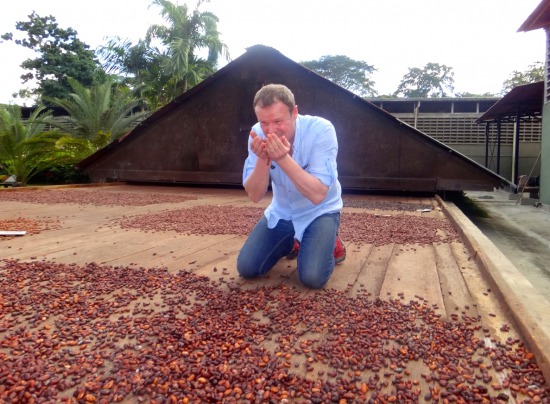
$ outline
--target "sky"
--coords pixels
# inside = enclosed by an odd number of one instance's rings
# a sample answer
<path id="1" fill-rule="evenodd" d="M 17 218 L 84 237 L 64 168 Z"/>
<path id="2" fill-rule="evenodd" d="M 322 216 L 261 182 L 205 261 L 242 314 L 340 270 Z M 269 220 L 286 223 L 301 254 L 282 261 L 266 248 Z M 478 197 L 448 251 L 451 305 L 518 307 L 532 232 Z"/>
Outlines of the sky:
<path id="1" fill-rule="evenodd" d="M 516 31 L 542 0 L 259 0 L 211 0 L 202 4 L 200 10 L 211 11 L 219 18 L 218 28 L 223 42 L 228 46 L 231 59 L 235 59 L 244 53 L 248 47 L 259 44 L 273 47 L 287 57 L 297 62 L 315 60 L 327 55 L 341 55 L 373 65 L 378 70 L 371 76 L 379 95 L 394 93 L 403 77 L 413 67 L 423 68 L 427 63 L 438 63 L 454 68 L 455 92 L 485 93 L 499 94 L 505 81 L 515 71 L 524 71 L 537 61 L 544 62 L 545 35 L 542 29 L 525 33 Z M 21 33 L 14 28 L 17 21 L 28 21 L 28 15 L 34 11 L 41 16 L 53 15 L 61 28 L 75 28 L 79 39 L 94 48 L 106 43 L 108 37 L 118 36 L 136 41 L 144 36 L 149 25 L 162 22 L 158 6 L 151 6 L 151 0 L 0 0 L 0 35 L 11 31 L 17 37 Z M 25 59 L 37 57 L 33 52 L 9 41 L 0 41 L 0 103 L 18 103 L 10 95 L 24 87 L 19 77 L 26 72 L 19 66 Z M 179 4 L 187 3 L 192 10 L 197 2 L 180 0 Z M 228 62 L 222 61 L 220 67 Z"/>

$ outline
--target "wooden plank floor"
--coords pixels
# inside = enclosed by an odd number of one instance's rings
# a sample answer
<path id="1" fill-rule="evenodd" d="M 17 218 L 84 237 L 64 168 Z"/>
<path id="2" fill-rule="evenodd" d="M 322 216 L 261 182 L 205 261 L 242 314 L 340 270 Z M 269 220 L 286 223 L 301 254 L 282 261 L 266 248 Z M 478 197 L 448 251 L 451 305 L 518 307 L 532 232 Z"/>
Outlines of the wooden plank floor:
<path id="1" fill-rule="evenodd" d="M 391 242 L 380 244 L 345 240 L 348 255 L 323 290 L 309 290 L 300 284 L 296 271 L 296 261 L 283 259 L 262 279 L 246 280 L 239 278 L 235 267 L 236 257 L 246 236 L 239 234 L 186 234 L 175 231 L 147 231 L 137 228 L 120 228 L 120 221 L 129 217 L 155 218 L 156 214 L 194 207 L 266 207 L 268 199 L 257 205 L 249 202 L 243 190 L 120 185 L 98 188 L 81 188 L 70 190 L 84 194 L 82 201 L 93 192 L 182 196 L 197 198 L 174 202 L 137 206 L 99 206 L 80 203 L 55 203 L 47 204 L 5 200 L 0 193 L 0 222 L 21 218 L 56 223 L 54 228 L 31 235 L 0 239 L 0 253 L 5 262 L 0 268 L 0 278 L 7 279 L 12 276 L 5 263 L 14 259 L 21 265 L 25 263 L 60 264 L 59 271 L 69 271 L 72 265 L 100 268 L 133 268 L 142 275 L 138 268 L 167 270 L 155 291 L 145 296 L 124 287 L 94 298 L 99 305 L 125 293 L 134 296 L 132 301 L 112 309 L 111 320 L 131 311 L 138 313 L 150 306 L 149 319 L 156 315 L 174 299 L 181 299 L 175 319 L 191 318 L 186 309 L 198 302 L 204 308 L 210 304 L 201 297 L 200 290 L 189 290 L 185 298 L 169 289 L 183 272 L 208 278 L 210 294 L 227 293 L 228 300 L 237 290 L 244 294 L 243 302 L 256 292 L 255 299 L 269 297 L 263 307 L 250 308 L 250 316 L 269 331 L 247 349 L 251 356 L 260 348 L 266 360 L 258 366 L 269 366 L 300 378 L 307 393 L 288 381 L 270 382 L 261 379 L 261 373 L 242 370 L 252 381 L 239 383 L 236 375 L 225 384 L 211 374 L 199 376 L 195 370 L 180 371 L 181 386 L 162 387 L 160 381 L 170 379 L 162 366 L 150 366 L 157 374 L 146 383 L 134 373 L 122 373 L 115 358 L 106 354 L 109 365 L 95 366 L 93 377 L 60 375 L 56 397 L 78 402 L 141 401 L 170 402 L 217 401 L 203 394 L 218 394 L 226 402 L 263 402 L 287 400 L 318 402 L 399 402 L 468 401 L 509 397 L 512 402 L 526 397 L 542 399 L 548 395 L 535 375 L 527 380 L 530 387 L 518 386 L 503 358 L 491 359 L 487 352 L 496 346 L 524 348 L 505 310 L 493 296 L 461 241 L 420 245 Z M 376 308 L 377 301 L 388 311 L 416 313 L 417 338 L 433 339 L 433 344 L 441 343 L 437 336 L 455 327 L 457 338 L 463 327 L 472 327 L 467 347 L 450 341 L 436 353 L 427 352 L 431 343 L 425 341 L 415 355 L 403 340 L 412 330 L 402 331 L 380 312 L 380 321 L 372 320 L 372 329 L 387 336 L 374 338 L 369 347 L 362 347 L 379 358 L 361 366 L 363 356 L 353 351 L 370 338 L 368 329 L 361 328 L 352 336 L 353 323 L 362 324 L 365 315 L 353 319 L 353 305 L 357 305 L 357 314 Z M 366 213 L 386 217 L 409 215 L 421 218 L 446 219 L 434 198 L 346 195 L 343 216 L 355 213 Z M 0 289 L 0 309 L 4 301 L 4 312 L 0 314 L 0 357 L 7 363 L 16 364 L 21 350 L 13 347 L 14 324 L 24 328 L 29 335 L 39 329 L 61 329 L 63 315 L 45 316 L 43 321 L 33 320 L 31 308 L 6 309 L 10 296 Z M 15 400 L 30 389 L 28 381 L 7 381 L 14 370 L 5 366 L 0 374 L 0 399 L 10 397 Z M 114 342 L 95 335 L 95 348 L 83 348 L 82 352 L 126 352 L 131 339 L 124 337 Z M 432 207 L 428 211 L 381 210 L 355 207 L 364 202 L 392 207 L 401 203 Z M 310 306 L 321 307 L 331 300 L 343 306 L 315 312 L 316 319 L 302 318 Z M 164 349 L 159 355 L 170 358 L 181 367 L 189 352 L 179 348 L 179 354 L 169 355 Z M 348 310 L 350 324 L 330 325 L 340 315 L 338 309 Z M 143 337 L 153 356 L 159 345 Z M 132 327 L 141 332 L 147 328 L 135 317 Z M 43 281 L 45 299 L 56 299 L 57 295 L 48 297 L 48 281 Z M 86 289 L 84 283 L 75 281 L 70 290 Z M 128 387 L 115 389 L 108 385 L 110 380 Z M 235 309 L 228 301 L 227 311 L 234 320 Z M 25 319 L 16 319 L 18 311 L 26 313 Z M 100 324 L 100 317 L 91 317 L 90 321 Z M 26 282 L 21 292 L 30 293 Z M 200 376 L 204 389 L 196 384 Z M 377 328 L 385 322 L 388 330 Z M 24 386 L 13 394 L 14 386 Z M 217 384 L 206 388 L 214 378 Z M 347 357 L 345 366 L 338 364 Z M 530 361 L 529 351 L 523 354 Z"/>

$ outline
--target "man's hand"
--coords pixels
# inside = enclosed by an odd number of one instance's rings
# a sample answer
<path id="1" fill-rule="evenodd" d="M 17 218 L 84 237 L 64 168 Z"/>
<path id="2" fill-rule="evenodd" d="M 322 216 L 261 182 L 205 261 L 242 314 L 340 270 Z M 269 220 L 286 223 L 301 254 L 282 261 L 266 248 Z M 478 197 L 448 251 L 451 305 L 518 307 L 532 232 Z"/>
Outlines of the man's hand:
<path id="1" fill-rule="evenodd" d="M 266 148 L 266 141 L 259 136 L 253 131 L 250 132 L 250 136 L 252 139 L 251 146 L 251 150 L 255 153 L 257 157 L 261 159 L 267 160 L 269 159 Z"/>
<path id="2" fill-rule="evenodd" d="M 269 175 L 271 162 L 268 156 L 266 148 L 266 141 L 259 136 L 254 131 L 250 131 L 250 136 L 252 140 L 250 144 L 250 149 L 258 158 L 253 171 L 249 176 L 244 185 L 245 190 L 252 201 L 259 202 L 266 193 L 269 185 Z"/>
<path id="3" fill-rule="evenodd" d="M 277 161 L 286 156 L 289 152 L 291 148 L 290 144 L 284 135 L 280 137 L 275 134 L 271 133 L 266 135 L 266 150 L 269 160 Z"/>

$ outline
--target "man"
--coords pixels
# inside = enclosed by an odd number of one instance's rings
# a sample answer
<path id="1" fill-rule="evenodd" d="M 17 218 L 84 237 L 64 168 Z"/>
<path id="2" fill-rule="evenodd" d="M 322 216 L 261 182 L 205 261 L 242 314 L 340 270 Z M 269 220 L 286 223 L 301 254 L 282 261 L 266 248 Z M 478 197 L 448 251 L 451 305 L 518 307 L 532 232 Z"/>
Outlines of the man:
<path id="1" fill-rule="evenodd" d="M 250 199 L 258 203 L 266 193 L 271 182 L 273 197 L 272 201 L 242 247 L 237 260 L 237 268 L 240 275 L 248 279 L 265 274 L 282 258 L 297 249 L 299 279 L 310 288 L 322 288 L 332 275 L 336 261 L 342 262 L 346 254 L 345 248 L 337 235 L 343 203 L 341 197 L 341 186 L 338 180 L 336 159 L 338 148 L 335 130 L 332 124 L 324 118 L 298 114 L 298 107 L 295 102 L 293 93 L 284 85 L 270 84 L 261 88 L 255 96 L 253 104 L 258 123 L 253 126 L 248 143 L 248 154 L 243 171 L 243 185 Z"/>

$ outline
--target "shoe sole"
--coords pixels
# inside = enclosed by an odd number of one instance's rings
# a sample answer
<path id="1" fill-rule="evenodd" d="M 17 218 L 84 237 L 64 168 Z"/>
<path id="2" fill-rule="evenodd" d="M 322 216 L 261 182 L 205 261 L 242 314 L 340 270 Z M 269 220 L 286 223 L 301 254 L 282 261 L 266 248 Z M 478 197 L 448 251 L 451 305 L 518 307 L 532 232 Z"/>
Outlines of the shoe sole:
<path id="1" fill-rule="evenodd" d="M 345 254 L 344 256 L 337 259 L 335 259 L 335 265 L 337 265 L 341 264 L 345 261 L 346 257 Z"/>

